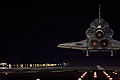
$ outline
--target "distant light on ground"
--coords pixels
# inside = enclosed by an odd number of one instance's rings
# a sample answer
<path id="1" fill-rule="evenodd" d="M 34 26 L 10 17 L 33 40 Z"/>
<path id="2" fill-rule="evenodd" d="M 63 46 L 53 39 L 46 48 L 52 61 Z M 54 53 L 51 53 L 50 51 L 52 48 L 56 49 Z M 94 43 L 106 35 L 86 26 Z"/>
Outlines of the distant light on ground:
<path id="1" fill-rule="evenodd" d="M 37 79 L 35 80 L 39 80 L 41 79 Z"/>

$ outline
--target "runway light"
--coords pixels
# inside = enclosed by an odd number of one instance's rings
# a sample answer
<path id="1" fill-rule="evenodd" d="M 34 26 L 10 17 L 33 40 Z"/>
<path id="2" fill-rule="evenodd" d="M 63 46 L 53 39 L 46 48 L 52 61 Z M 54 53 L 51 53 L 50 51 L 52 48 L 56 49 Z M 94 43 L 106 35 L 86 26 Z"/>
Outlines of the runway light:
<path id="1" fill-rule="evenodd" d="M 78 78 L 78 80 L 83 80 L 80 78 Z"/>
<path id="2" fill-rule="evenodd" d="M 106 76 L 109 78 L 110 78 L 110 75 Z"/>
<path id="3" fill-rule="evenodd" d="M 109 80 L 113 80 L 113 78 L 109 78 Z"/>
<path id="4" fill-rule="evenodd" d="M 95 75 L 97 75 L 95 71 L 94 74 Z"/>
<path id="5" fill-rule="evenodd" d="M 97 78 L 97 74 L 98 73 L 94 72 L 94 78 Z"/>
<path id="6" fill-rule="evenodd" d="M 5 75 L 8 75 L 8 73 L 5 73 Z"/>
<path id="7" fill-rule="evenodd" d="M 81 76 L 82 79 L 84 76 Z"/>
<path id="8" fill-rule="evenodd" d="M 87 73 L 88 72 L 84 72 L 84 74 L 82 74 L 81 78 L 85 78 L 84 77 Z"/>
<path id="9" fill-rule="evenodd" d="M 114 74 L 118 74 L 116 73 L 118 72 L 114 73 Z"/>
<path id="10" fill-rule="evenodd" d="M 97 78 L 97 76 L 94 76 L 94 78 Z"/>
<path id="11" fill-rule="evenodd" d="M 103 72 L 107 77 L 108 75 L 104 70 Z"/>
<path id="12" fill-rule="evenodd" d="M 107 72 L 105 75 L 108 76 Z"/>
<path id="13" fill-rule="evenodd" d="M 93 72 L 91 71 L 90 71 L 91 73 Z"/>
<path id="14" fill-rule="evenodd" d="M 37 79 L 35 80 L 39 80 L 41 79 Z"/>

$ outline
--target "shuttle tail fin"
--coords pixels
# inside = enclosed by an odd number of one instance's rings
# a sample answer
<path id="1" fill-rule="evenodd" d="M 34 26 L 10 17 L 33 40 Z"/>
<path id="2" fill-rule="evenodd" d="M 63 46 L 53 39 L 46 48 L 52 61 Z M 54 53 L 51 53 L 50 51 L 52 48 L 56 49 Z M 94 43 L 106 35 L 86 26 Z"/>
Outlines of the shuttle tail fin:
<path id="1" fill-rule="evenodd" d="M 101 22 L 101 5 L 99 3 L 99 10 L 98 19 L 99 25 Z"/>

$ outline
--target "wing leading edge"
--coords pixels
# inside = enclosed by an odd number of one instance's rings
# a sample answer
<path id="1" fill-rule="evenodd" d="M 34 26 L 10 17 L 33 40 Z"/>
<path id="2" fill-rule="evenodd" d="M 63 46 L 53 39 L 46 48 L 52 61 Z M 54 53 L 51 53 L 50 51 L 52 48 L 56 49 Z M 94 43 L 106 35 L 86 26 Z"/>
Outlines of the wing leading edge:
<path id="1" fill-rule="evenodd" d="M 87 44 L 86 40 L 84 40 L 79 42 L 75 42 L 67 43 L 60 44 L 56 47 L 63 48 L 76 49 L 83 50 L 87 50 Z"/>

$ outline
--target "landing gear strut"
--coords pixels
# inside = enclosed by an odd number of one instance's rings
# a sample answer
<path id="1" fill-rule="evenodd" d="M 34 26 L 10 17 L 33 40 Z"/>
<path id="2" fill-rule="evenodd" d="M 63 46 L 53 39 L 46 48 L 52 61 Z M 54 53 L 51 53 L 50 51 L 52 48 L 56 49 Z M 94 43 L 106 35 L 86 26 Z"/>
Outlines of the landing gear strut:
<path id="1" fill-rule="evenodd" d="M 89 56 L 88 44 L 89 40 L 86 40 L 87 44 L 86 56 Z"/>
<path id="2" fill-rule="evenodd" d="M 111 56 L 115 56 L 113 54 L 113 48 L 111 46 Z"/>
<path id="3" fill-rule="evenodd" d="M 113 54 L 113 50 L 111 50 L 111 56 L 115 56 Z"/>
<path id="4" fill-rule="evenodd" d="M 89 56 L 89 51 L 87 49 L 86 54 L 86 56 Z"/>

